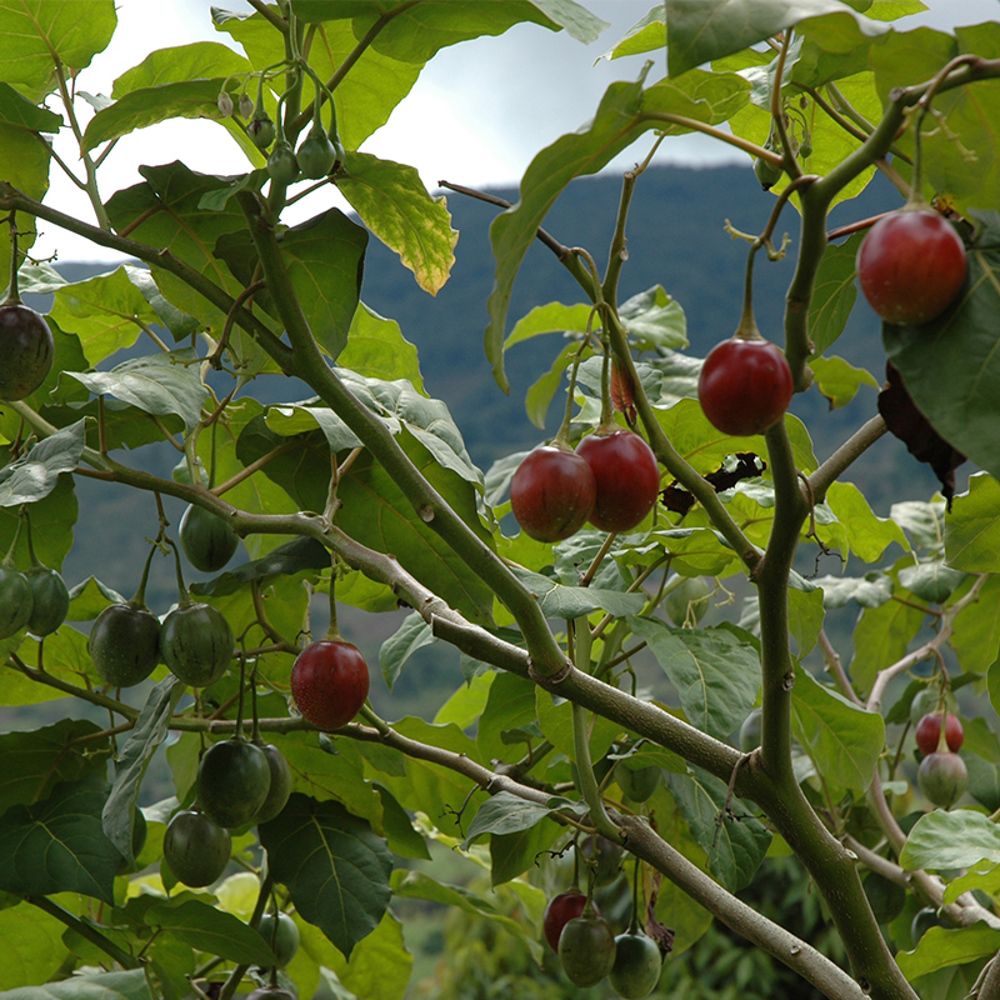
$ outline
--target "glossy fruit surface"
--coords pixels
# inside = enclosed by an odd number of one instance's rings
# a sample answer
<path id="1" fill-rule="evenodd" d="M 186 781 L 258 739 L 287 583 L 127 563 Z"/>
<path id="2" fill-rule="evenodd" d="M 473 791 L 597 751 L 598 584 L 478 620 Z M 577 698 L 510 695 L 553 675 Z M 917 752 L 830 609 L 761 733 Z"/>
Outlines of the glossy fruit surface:
<path id="1" fill-rule="evenodd" d="M 180 882 L 192 888 L 204 887 L 213 883 L 222 875 L 229 861 L 231 852 L 231 838 L 229 833 L 211 820 L 202 812 L 187 810 L 176 813 L 171 820 L 164 835 L 163 854 L 169 868 Z"/>
<path id="2" fill-rule="evenodd" d="M 905 209 L 880 219 L 868 232 L 859 249 L 856 263 L 860 288 L 874 311 L 889 324 L 917 325 L 929 322 L 941 314 L 958 295 L 964 283 L 967 265 L 965 248 L 956 230 L 942 215 L 931 209 Z"/>
<path id="3" fill-rule="evenodd" d="M 296 704 L 303 717 L 320 729 L 329 730 L 338 729 L 351 721 L 363 705 L 369 691 L 369 675 L 366 663 L 358 648 L 346 641 L 322 640 L 306 647 L 295 660 L 291 674 L 291 691 Z"/>
<path id="4" fill-rule="evenodd" d="M 179 539 L 184 553 L 194 567 L 203 572 L 216 572 L 225 567 L 235 553 L 239 543 L 239 537 L 226 520 L 202 507 L 191 505 L 185 511 L 179 526 Z"/>
<path id="5" fill-rule="evenodd" d="M 103 680 L 114 687 L 128 687 L 139 683 L 147 678 L 158 664 L 160 655 L 159 641 L 160 621 L 150 610 L 124 603 L 107 607 L 100 613 L 91 630 L 88 645 L 95 669 Z"/>
<path id="6" fill-rule="evenodd" d="M 0 566 L 0 639 L 8 638 L 26 626 L 31 616 L 33 608 L 33 597 L 31 585 L 26 575 L 12 567 Z"/>
<path id="7" fill-rule="evenodd" d="M 761 433 L 781 419 L 793 396 L 793 382 L 791 372 L 783 353 L 777 346 L 766 340 L 733 337 L 716 345 L 706 357 L 699 377 L 698 390 L 699 401 L 707 418 L 719 431 L 734 436 L 747 436 Z"/>
<path id="8" fill-rule="evenodd" d="M 273 181 L 280 184 L 291 184 L 299 177 L 299 169 L 294 150 L 287 141 L 283 140 L 275 143 L 266 163 L 267 172 Z"/>
<path id="9" fill-rule="evenodd" d="M 268 794 L 256 817 L 256 823 L 264 823 L 276 817 L 284 809 L 292 790 L 292 774 L 287 761 L 279 748 L 272 744 L 266 744 L 260 747 L 267 759 L 270 772 L 270 781 Z"/>
<path id="10" fill-rule="evenodd" d="M 270 783 L 270 767 L 263 751 L 255 745 L 244 740 L 230 739 L 213 744 L 204 754 L 199 765 L 197 780 L 197 794 L 198 802 L 205 814 L 222 828 L 233 829 L 254 822 L 267 797 Z"/>
<path id="11" fill-rule="evenodd" d="M 582 915 L 567 922 L 560 934 L 558 952 L 563 970 L 572 983 L 581 988 L 593 986 L 602 981 L 611 971 L 615 961 L 616 947 L 614 934 L 608 922 L 599 915 L 590 916 Z"/>
<path id="12" fill-rule="evenodd" d="M 919 766 L 917 778 L 919 787 L 928 800 L 934 805 L 949 808 L 962 796 L 968 785 L 969 777 L 965 763 L 958 754 L 951 752 L 933 752 L 923 758 Z"/>
<path id="13" fill-rule="evenodd" d="M 663 606 L 666 615 L 674 625 L 680 627 L 686 624 L 697 624 L 708 610 L 713 587 L 705 577 L 698 576 L 694 577 L 683 577 L 679 583 L 670 590 L 664 599 Z"/>
<path id="14" fill-rule="evenodd" d="M 589 435 L 582 440 L 575 451 L 590 466 L 595 482 L 595 503 L 588 519 L 598 529 L 615 532 L 628 531 L 640 523 L 654 507 L 659 490 L 660 476 L 658 463 L 650 447 L 642 437 L 630 431 L 620 430 L 607 435 Z"/>
<path id="15" fill-rule="evenodd" d="M 265 113 L 254 118 L 248 126 L 248 132 L 254 145 L 259 149 L 266 149 L 275 139 L 275 127 L 273 122 Z"/>
<path id="16" fill-rule="evenodd" d="M 632 801 L 639 803 L 647 801 L 655 792 L 659 786 L 661 776 L 659 767 L 653 765 L 632 769 L 620 761 L 615 770 L 615 779 L 625 796 Z"/>
<path id="17" fill-rule="evenodd" d="M 932 712 L 924 715 L 917 724 L 916 731 L 916 743 L 922 754 L 928 755 L 937 751 L 940 736 L 942 715 L 940 712 Z M 945 733 L 946 745 L 950 751 L 957 752 L 964 741 L 964 730 L 960 720 L 957 716 L 949 712 L 945 726 Z"/>
<path id="18" fill-rule="evenodd" d="M 587 462 L 574 452 L 551 446 L 540 446 L 528 454 L 515 471 L 511 484 L 510 496 L 514 515 L 519 525 L 530 537 L 543 542 L 553 542 L 565 539 L 576 533 L 590 517 L 596 499 L 596 486 L 593 474 Z"/>
<path id="19" fill-rule="evenodd" d="M 543 931 L 547 942 L 554 951 L 558 951 L 559 938 L 563 929 L 568 921 L 581 915 L 586 904 L 586 896 L 578 891 L 567 891 L 552 898 L 547 904 L 543 917 Z"/>
<path id="20" fill-rule="evenodd" d="M 323 129 L 314 125 L 296 151 L 296 160 L 304 178 L 317 179 L 327 176 L 332 170 L 336 161 L 337 152 L 334 146 Z"/>
<path id="21" fill-rule="evenodd" d="M 160 635 L 160 650 L 163 661 L 175 676 L 194 687 L 205 687 L 215 683 L 223 676 L 233 656 L 234 636 L 226 618 L 218 609 L 205 603 L 196 603 L 176 608 L 167 615 L 162 624 Z"/>
<path id="22" fill-rule="evenodd" d="M 659 982 L 662 966 L 662 959 L 659 947 L 653 939 L 642 933 L 622 933 L 615 938 L 616 949 L 614 963 L 609 976 L 611 987 L 625 1000 L 641 1000 L 650 994 Z"/>
<path id="23" fill-rule="evenodd" d="M 27 627 L 32 634 L 41 637 L 54 633 L 65 620 L 68 612 L 70 601 L 69 593 L 63 578 L 56 570 L 43 566 L 34 566 L 26 574 L 32 593 L 32 612 L 28 620 Z"/>
<path id="24" fill-rule="evenodd" d="M 0 400 L 13 401 L 25 398 L 41 386 L 51 368 L 54 356 L 54 342 L 50 329 L 42 316 L 34 310 L 22 304 L 8 302 L 0 306 Z"/>
<path id="25" fill-rule="evenodd" d="M 272 948 L 276 955 L 278 968 L 284 968 L 292 959 L 300 946 L 300 933 L 298 927 L 293 919 L 285 913 L 265 913 L 261 917 L 257 930 Z"/>

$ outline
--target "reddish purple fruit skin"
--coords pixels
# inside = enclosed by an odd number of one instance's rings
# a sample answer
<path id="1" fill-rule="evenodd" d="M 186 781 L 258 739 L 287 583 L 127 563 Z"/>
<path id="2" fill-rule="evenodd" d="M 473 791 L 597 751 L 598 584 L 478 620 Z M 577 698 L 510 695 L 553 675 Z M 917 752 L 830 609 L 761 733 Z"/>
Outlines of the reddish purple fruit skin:
<path id="1" fill-rule="evenodd" d="M 698 390 L 699 400 L 706 417 L 719 431 L 734 436 L 748 436 L 761 433 L 779 420 L 789 405 L 794 389 L 791 372 L 783 353 L 777 346 L 766 340 L 734 337 L 715 346 L 706 358 L 699 377 Z"/>
<path id="2" fill-rule="evenodd" d="M 926 756 L 937 751 L 939 742 L 942 713 L 934 712 L 923 715 L 916 728 L 916 739 L 917 745 L 922 754 Z M 948 713 L 945 728 L 946 743 L 950 751 L 954 753 L 960 749 L 964 740 L 964 731 L 960 720 L 953 713 Z"/>
<path id="3" fill-rule="evenodd" d="M 513 512 L 520 526 L 530 537 L 543 542 L 555 542 L 568 538 L 579 530 L 590 516 L 595 500 L 595 481 L 589 465 L 574 452 L 550 446 L 541 446 L 530 452 L 517 468 L 512 479 L 510 496 Z"/>
<path id="4" fill-rule="evenodd" d="M 360 651 L 350 643 L 332 640 L 323 640 L 307 646 L 294 661 L 291 674 L 291 692 L 297 706 L 303 717 L 322 730 L 336 730 L 351 721 L 364 703 L 369 689 L 369 675 L 367 665 Z"/>
<path id="5" fill-rule="evenodd" d="M 655 504 L 659 490 L 660 478 L 658 463 L 651 449 L 642 437 L 630 431 L 620 430 L 607 435 L 592 435 L 583 439 L 577 447 L 577 454 L 584 458 L 593 473 L 596 488 L 595 503 L 589 518 L 590 523 L 599 529 L 611 532 L 629 531 L 643 520 Z"/>
<path id="6" fill-rule="evenodd" d="M 859 249 L 856 262 L 860 287 L 873 310 L 889 324 L 920 325 L 935 319 L 949 306 L 961 290 L 966 274 L 966 254 L 962 240 L 952 225 L 938 213 L 930 209 L 900 211 L 880 219 L 869 231 Z"/>
<path id="7" fill-rule="evenodd" d="M 545 938 L 554 952 L 558 952 L 558 943 L 563 929 L 570 920 L 580 916 L 586 904 L 586 896 L 576 891 L 567 891 L 552 898 L 547 905 L 543 917 L 543 927 Z"/>

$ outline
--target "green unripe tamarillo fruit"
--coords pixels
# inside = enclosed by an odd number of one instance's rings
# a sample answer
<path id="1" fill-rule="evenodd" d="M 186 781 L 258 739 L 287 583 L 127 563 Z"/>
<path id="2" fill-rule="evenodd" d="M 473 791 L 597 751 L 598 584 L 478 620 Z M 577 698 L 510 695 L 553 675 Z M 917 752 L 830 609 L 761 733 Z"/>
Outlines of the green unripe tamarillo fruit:
<path id="1" fill-rule="evenodd" d="M 217 608 L 205 603 L 196 603 L 176 608 L 167 615 L 162 624 L 160 635 L 160 651 L 164 662 L 175 676 L 194 687 L 206 687 L 218 681 L 224 674 L 232 658 L 235 639 L 227 620 Z"/>
<path id="2" fill-rule="evenodd" d="M 270 767 L 266 755 L 258 746 L 241 739 L 230 739 L 216 743 L 205 752 L 199 766 L 197 780 L 197 798 L 202 809 L 208 817 L 220 826 L 229 829 L 237 828 L 254 822 L 267 798 L 270 786 Z"/>
<path id="3" fill-rule="evenodd" d="M 298 950 L 300 943 L 300 933 L 298 927 L 293 919 L 285 913 L 265 913 L 261 917 L 258 927 L 258 931 L 271 946 L 277 959 L 277 968 L 284 968 L 292 959 Z"/>
<path id="4" fill-rule="evenodd" d="M 53 336 L 45 320 L 39 313 L 17 301 L 9 300 L 0 305 L 0 400 L 13 401 L 24 399 L 40 387 L 51 369 L 55 351 Z"/>
<path id="5" fill-rule="evenodd" d="M 183 514 L 179 528 L 179 538 L 182 550 L 195 568 L 203 572 L 216 572 L 222 569 L 234 555 L 239 544 L 239 536 L 225 519 L 202 507 L 190 505 Z"/>
<path id="6" fill-rule="evenodd" d="M 298 148 L 295 155 L 299 167 L 304 177 L 312 179 L 319 179 L 326 176 L 333 170 L 337 157 L 337 151 L 325 132 L 321 127 L 314 125 Z"/>
<path id="7" fill-rule="evenodd" d="M 165 832 L 163 844 L 163 856 L 169 868 L 180 882 L 192 888 L 204 887 L 213 883 L 222 875 L 230 859 L 231 851 L 231 835 L 202 813 L 194 810 L 185 810 L 174 815 Z"/>
<path id="8" fill-rule="evenodd" d="M 291 793 L 293 781 L 291 771 L 287 761 L 279 749 L 273 743 L 260 746 L 267 759 L 270 771 L 270 781 L 268 794 L 256 817 L 257 824 L 267 822 L 279 815 L 286 805 Z"/>
<path id="9" fill-rule="evenodd" d="M 106 607 L 94 622 L 88 642 L 88 647 L 96 671 L 104 681 L 114 687 L 130 687 L 146 679 L 160 662 L 160 622 L 156 615 L 147 609 L 126 603 Z"/>
<path id="10" fill-rule="evenodd" d="M 591 910 L 589 914 L 586 909 L 581 916 L 568 921 L 560 934 L 558 953 L 563 970 L 572 983 L 581 988 L 593 986 L 602 981 L 611 971 L 614 965 L 616 950 L 615 938 L 608 922 Z"/>
<path id="11" fill-rule="evenodd" d="M 279 141 L 275 145 L 267 161 L 266 168 L 271 179 L 277 183 L 286 185 L 294 182 L 299 177 L 299 168 L 294 151 L 288 141 Z"/>
<path id="12" fill-rule="evenodd" d="M 647 801 L 656 791 L 660 783 L 660 768 L 654 765 L 632 769 L 620 761 L 615 768 L 615 779 L 625 796 L 631 801 L 639 803 Z"/>
<path id="13" fill-rule="evenodd" d="M 31 586 L 27 576 L 11 566 L 0 565 L 0 639 L 8 639 L 27 625 L 33 611 L 33 595 Z"/>
<path id="14" fill-rule="evenodd" d="M 708 610 L 713 588 L 704 577 L 685 577 L 671 589 L 664 599 L 663 608 L 669 619 L 675 626 L 680 627 L 691 621 L 696 625 Z"/>
<path id="15" fill-rule="evenodd" d="M 26 574 L 32 593 L 33 601 L 32 611 L 27 624 L 28 630 L 36 636 L 43 637 L 56 631 L 66 619 L 70 602 L 69 593 L 63 578 L 55 569 L 39 565 L 28 570 Z"/>
<path id="16" fill-rule="evenodd" d="M 749 753 L 756 749 L 761 744 L 762 722 L 762 709 L 758 707 L 753 709 L 741 725 L 738 738 L 739 748 L 743 753 Z"/>
<path id="17" fill-rule="evenodd" d="M 623 1000 L 642 1000 L 652 992 L 658 984 L 662 968 L 662 958 L 659 947 L 653 939 L 642 933 L 622 933 L 615 938 L 616 951 L 613 967 L 609 974 L 610 984 Z"/>

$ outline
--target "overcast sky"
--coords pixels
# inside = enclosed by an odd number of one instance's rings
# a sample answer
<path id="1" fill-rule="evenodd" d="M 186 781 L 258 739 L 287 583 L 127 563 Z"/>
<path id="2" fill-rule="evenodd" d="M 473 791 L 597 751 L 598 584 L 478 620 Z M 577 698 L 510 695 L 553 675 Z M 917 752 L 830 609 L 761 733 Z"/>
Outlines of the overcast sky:
<path id="1" fill-rule="evenodd" d="M 426 67 L 413 90 L 383 128 L 365 143 L 364 150 L 416 166 L 430 189 L 442 178 L 476 187 L 516 185 L 534 154 L 559 136 L 576 129 L 592 115 L 607 85 L 615 80 L 636 78 L 646 56 L 607 61 L 600 57 L 653 5 L 647 0 L 584 0 L 584 5 L 611 25 L 596 42 L 586 47 L 563 32 L 553 33 L 534 25 L 517 25 L 503 36 L 478 39 L 442 50 Z M 118 0 L 119 30 L 113 42 L 78 79 L 80 89 L 108 94 L 115 78 L 152 50 L 204 38 L 230 44 L 230 35 L 214 30 L 205 0 Z M 211 173 L 244 172 L 247 160 L 223 131 L 209 122 L 184 120 L 146 129 L 121 139 L 101 171 L 101 189 L 105 200 L 116 190 L 141 180 L 133 165 L 182 159 L 194 169 Z M 926 24 L 942 28 L 1000 18 L 999 0 L 929 0 L 930 11 L 904 19 L 899 26 Z M 662 146 L 657 161 L 692 164 L 731 160 L 743 155 L 722 144 L 697 136 L 670 139 Z M 119 258 L 49 226 L 33 251 L 41 257 L 58 248 L 60 260 Z M 52 201 L 91 219 L 88 206 L 54 165 Z M 646 139 L 611 166 L 620 170 L 644 156 L 652 140 Z M 233 10 L 250 10 L 244 0 L 219 4 Z M 316 209 L 304 204 L 306 215 Z"/>

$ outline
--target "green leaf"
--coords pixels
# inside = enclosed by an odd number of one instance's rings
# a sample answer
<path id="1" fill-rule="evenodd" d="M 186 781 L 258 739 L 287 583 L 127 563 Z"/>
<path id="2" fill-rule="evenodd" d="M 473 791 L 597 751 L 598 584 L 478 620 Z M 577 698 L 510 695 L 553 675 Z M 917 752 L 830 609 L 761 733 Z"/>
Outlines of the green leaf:
<path id="1" fill-rule="evenodd" d="M 815 376 L 820 391 L 829 401 L 831 410 L 848 405 L 853 400 L 862 384 L 878 389 L 880 385 L 867 370 L 853 366 L 840 357 L 823 358 L 818 356 L 810 361 L 809 365 Z"/>
<path id="2" fill-rule="evenodd" d="M 646 604 L 645 595 L 601 588 L 565 586 L 549 577 L 515 568 L 516 575 L 538 600 L 546 617 L 555 618 L 575 618 L 589 614 L 596 610 L 604 610 L 616 617 L 638 614 Z"/>
<path id="3" fill-rule="evenodd" d="M 992 865 L 1000 864 L 1000 828 L 982 813 L 967 809 L 956 809 L 949 811 L 938 809 L 921 816 L 910 832 L 900 855 L 900 864 L 907 870 L 926 869 L 936 871 L 964 868 L 983 868 L 982 861 Z"/>
<path id="4" fill-rule="evenodd" d="M 83 451 L 85 426 L 82 419 L 56 432 L 38 443 L 22 458 L 16 460 L 0 470 L 0 507 L 11 507 L 37 502 L 52 493 L 57 487 L 61 473 L 70 472 L 78 466 Z"/>
<path id="5" fill-rule="evenodd" d="M 265 581 L 278 576 L 291 576 L 310 570 L 319 571 L 330 567 L 330 555 L 328 550 L 314 538 L 299 537 L 274 549 L 268 555 L 221 574 L 211 580 L 193 583 L 190 588 L 193 594 L 218 597 L 233 593 L 255 581 Z"/>
<path id="6" fill-rule="evenodd" d="M 875 515 L 861 491 L 853 483 L 832 483 L 827 495 L 827 501 L 845 531 L 851 549 L 864 563 L 874 563 L 879 560 L 888 546 L 894 542 L 906 549 L 906 540 L 901 528 L 892 519 L 880 518 Z"/>
<path id="7" fill-rule="evenodd" d="M 911 981 L 920 976 L 954 965 L 962 965 L 994 954 L 1000 944 L 1000 930 L 982 925 L 955 929 L 930 927 L 920 939 L 915 950 L 910 952 L 899 952 L 897 961 L 901 971 Z"/>
<path id="8" fill-rule="evenodd" d="M 47 895 L 59 892 L 80 892 L 111 904 L 113 900 L 113 882 L 121 857 L 114 845 L 105 837 L 102 829 L 101 814 L 108 790 L 101 775 L 92 774 L 77 782 L 57 784 L 46 800 L 29 806 L 16 805 L 7 810 L 0 819 L 0 855 L 8 860 L 0 872 L 0 890 L 27 895 Z"/>
<path id="9" fill-rule="evenodd" d="M 173 711 L 184 689 L 183 685 L 172 675 L 152 688 L 145 704 L 116 760 L 115 779 L 102 813 L 103 830 L 129 864 L 134 860 L 132 833 L 140 785 L 153 755 L 169 732 L 169 725 Z"/>
<path id="10" fill-rule="evenodd" d="M 45 983 L 53 977 L 67 954 L 62 938 L 67 926 L 56 918 L 27 903 L 0 909 L 0 939 L 4 942 L 5 956 L 0 968 L 0 997 L 9 998 L 12 992 L 31 995 L 32 1000 L 39 1000 L 39 991 L 30 988 Z"/>
<path id="11" fill-rule="evenodd" d="M 338 358 L 338 364 L 367 378 L 372 378 L 384 381 L 407 380 L 419 394 L 425 394 L 416 347 L 403 337 L 399 324 L 395 321 L 383 317 L 361 302 L 353 316 L 346 346 Z"/>
<path id="12" fill-rule="evenodd" d="M 576 762 L 576 754 L 573 729 L 572 703 L 558 699 L 542 689 L 536 687 L 535 701 L 538 720 L 545 737 L 553 744 L 557 751 L 565 755 L 568 760 Z M 595 714 L 592 718 L 589 741 L 591 761 L 598 761 L 606 755 L 614 740 L 620 736 L 622 728 L 619 724 Z M 668 751 L 664 756 L 671 756 Z"/>
<path id="13" fill-rule="evenodd" d="M 708 773 L 696 768 L 690 776 L 666 772 L 663 779 L 699 845 L 707 852 L 709 868 L 720 884 L 730 892 L 738 892 L 749 884 L 764 858 L 771 840 L 771 835 L 739 799 L 730 799 L 726 784 Z"/>
<path id="14" fill-rule="evenodd" d="M 382 784 L 373 781 L 373 786 L 379 794 L 383 807 L 382 824 L 389 848 L 396 854 L 402 857 L 426 860 L 431 859 L 425 839 L 415 829 L 409 816 L 389 790 Z"/>
<path id="15" fill-rule="evenodd" d="M 925 616 L 918 608 L 896 601 L 890 601 L 877 607 L 865 607 L 854 630 L 854 653 L 849 669 L 852 680 L 860 691 L 869 691 L 878 672 L 889 667 L 905 655 L 911 641 L 922 626 Z"/>
<path id="16" fill-rule="evenodd" d="M 157 928 L 203 952 L 242 964 L 254 964 L 268 968 L 274 961 L 274 954 L 262 935 L 234 915 L 198 899 L 188 899 L 179 905 L 164 902 L 152 905 L 146 912 L 145 919 L 150 927 Z"/>
<path id="17" fill-rule="evenodd" d="M 627 333 L 635 342 L 639 351 L 653 351 L 661 349 L 680 349 L 688 346 L 685 315 L 682 308 L 659 284 L 633 296 L 620 305 L 619 314 Z"/>
<path id="18" fill-rule="evenodd" d="M 179 416 L 190 433 L 200 420 L 202 408 L 208 398 L 208 390 L 199 376 L 193 351 L 186 349 L 181 351 L 146 356 L 128 360 L 106 372 L 70 372 L 66 374 L 82 383 L 93 395 L 109 395 L 135 406 L 142 411 L 158 416 Z"/>
<path id="19" fill-rule="evenodd" d="M 0 1000 L 151 1000 L 151 994 L 147 984 L 145 969 L 105 972 L 85 972 L 60 981 L 47 983 L 43 986 L 18 988 L 0 993 Z"/>
<path id="20" fill-rule="evenodd" d="M 91 771 L 104 769 L 110 752 L 106 745 L 81 743 L 83 737 L 90 737 L 101 731 L 94 723 L 82 720 L 65 719 L 32 732 L 11 732 L 0 735 L 0 758 L 5 763 L 0 777 L 0 815 L 14 804 L 29 805 L 47 798 L 57 783 L 72 783 Z"/>
<path id="21" fill-rule="evenodd" d="M 954 568 L 972 572 L 1000 572 L 1000 484 L 992 475 L 978 473 L 970 476 L 968 492 L 955 496 L 951 512 L 945 523 L 945 550 L 948 564 Z"/>
<path id="22" fill-rule="evenodd" d="M 857 297 L 856 274 L 856 256 L 864 235 L 858 232 L 844 243 L 828 245 L 819 266 L 808 313 L 808 334 L 817 356 L 822 355 L 839 337 L 844 329 Z"/>
<path id="23" fill-rule="evenodd" d="M 990 575 L 980 592 L 979 599 L 964 609 L 954 622 L 950 643 L 956 654 L 962 670 L 969 673 L 985 673 L 1000 656 L 1000 577 Z"/>
<path id="24" fill-rule="evenodd" d="M 522 875 L 535 865 L 540 855 L 549 849 L 563 835 L 563 827 L 551 820 L 546 819 L 527 830 L 509 834 L 493 834 L 490 839 L 491 875 L 491 884 L 494 888 Z"/>
<path id="25" fill-rule="evenodd" d="M 0 7 L 0 78 L 35 101 L 54 91 L 57 85 L 53 72 L 53 59 L 57 58 L 67 71 L 86 69 L 95 54 L 104 50 L 111 40 L 117 22 L 114 0 L 45 0 L 44 4 L 37 1 L 33 4 L 8 3 Z"/>
<path id="26" fill-rule="evenodd" d="M 530 829 L 554 813 L 568 811 L 581 813 L 587 807 L 565 800 L 553 799 L 547 804 L 529 802 L 507 791 L 500 791 L 480 806 L 467 832 L 462 847 L 466 850 L 477 837 L 485 834 L 502 835 L 522 832 Z"/>
<path id="27" fill-rule="evenodd" d="M 419 649 L 432 644 L 436 641 L 430 626 L 417 611 L 409 613 L 394 634 L 384 641 L 379 651 L 379 663 L 382 674 L 390 691 L 408 659 Z"/>
<path id="28" fill-rule="evenodd" d="M 226 81 L 224 77 L 212 79 L 188 80 L 130 91 L 110 105 L 96 112 L 83 133 L 82 150 L 88 152 L 105 142 L 113 141 L 133 131 L 174 118 L 205 118 L 218 120 L 222 118 L 217 105 L 218 96 Z"/>
<path id="29" fill-rule="evenodd" d="M 337 187 L 372 232 L 391 249 L 398 253 L 403 264 L 411 270 L 419 286 L 433 296 L 446 283 L 455 260 L 454 249 L 459 232 L 451 227 L 451 218 L 444 197 L 433 197 L 428 193 L 415 168 L 362 153 L 348 153 L 344 175 L 337 178 Z"/>
<path id="30" fill-rule="evenodd" d="M 535 307 L 528 314 L 518 321 L 504 343 L 504 351 L 515 345 L 546 333 L 585 332 L 593 312 L 592 306 L 584 304 L 568 306 L 560 302 L 551 302 L 545 305 Z"/>
<path id="31" fill-rule="evenodd" d="M 30 132 L 44 132 L 55 133 L 59 131 L 63 123 L 61 116 L 26 99 L 7 83 L 0 83 L 0 123 L 24 129 Z"/>
<path id="32" fill-rule="evenodd" d="M 477 730 L 477 742 L 480 758 L 487 761 L 496 760 L 516 760 L 523 756 L 525 745 L 521 740 L 512 744 L 504 741 L 503 736 L 505 732 L 529 725 L 536 719 L 535 699 L 536 685 L 529 680 L 510 673 L 500 672 L 491 684 L 486 705 L 479 719 Z"/>
<path id="33" fill-rule="evenodd" d="M 664 5 L 657 5 L 650 9 L 647 14 L 632 26 L 615 46 L 601 57 L 610 60 L 629 55 L 641 54 L 648 51 L 664 50 L 667 41 L 666 26 L 666 10 Z"/>
<path id="34" fill-rule="evenodd" d="M 288 887 L 299 915 L 320 927 L 329 940 L 348 958 L 354 946 L 377 927 L 387 906 L 390 894 L 388 882 L 392 867 L 391 857 L 383 841 L 374 836 L 368 823 L 350 814 L 338 802 L 319 802 L 295 792 L 278 818 L 259 826 L 261 844 L 268 850 L 273 877 Z"/>
<path id="35" fill-rule="evenodd" d="M 807 18 L 833 13 L 844 15 L 845 7 L 839 0 L 667 0 L 668 67 L 671 76 L 678 76 L 704 63 L 738 52 L 781 32 Z M 866 36 L 873 37 L 886 31 L 886 27 L 852 12 L 853 17 Z"/>
<path id="36" fill-rule="evenodd" d="M 792 717 L 795 736 L 810 755 L 819 772 L 836 787 L 864 792 L 872 782 L 875 765 L 885 745 L 885 729 L 882 717 L 876 713 L 866 711 L 817 681 L 802 666 L 795 666 L 795 686 L 792 690 Z"/>
<path id="37" fill-rule="evenodd" d="M 675 629 L 658 620 L 633 617 L 628 622 L 636 636 L 646 640 L 655 658 L 677 690 L 679 700 L 688 720 L 708 734 L 724 739 L 736 730 L 754 705 L 760 683 L 760 663 L 757 651 L 726 630 Z"/>
<path id="38" fill-rule="evenodd" d="M 913 403 L 945 441 L 987 471 L 1000 475 L 1000 360 L 996 353 L 995 318 L 1000 306 L 1000 249 L 991 249 L 1000 243 L 1000 215 L 994 212 L 973 214 L 979 228 L 974 247 L 967 253 L 968 271 L 963 293 L 940 317 L 917 328 L 883 324 L 883 340 L 889 359 L 899 371 Z"/>

